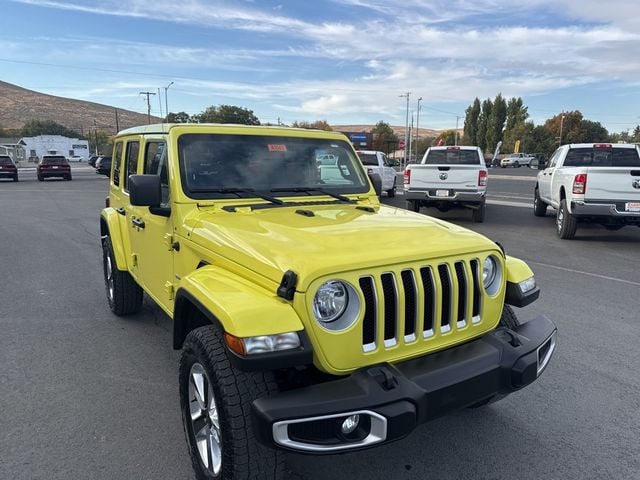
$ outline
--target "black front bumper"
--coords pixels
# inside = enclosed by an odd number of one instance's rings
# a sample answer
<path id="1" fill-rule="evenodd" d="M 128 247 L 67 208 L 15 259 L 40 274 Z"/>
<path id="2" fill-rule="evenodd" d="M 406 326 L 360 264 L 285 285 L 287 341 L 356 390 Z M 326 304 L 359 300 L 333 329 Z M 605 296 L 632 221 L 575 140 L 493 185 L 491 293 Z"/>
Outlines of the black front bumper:
<path id="1" fill-rule="evenodd" d="M 366 448 L 398 439 L 410 433 L 417 425 L 479 402 L 502 397 L 531 383 L 542 373 L 555 347 L 556 327 L 547 317 L 539 316 L 513 330 L 499 328 L 463 345 L 394 365 L 384 364 L 364 368 L 345 378 L 281 393 L 271 397 L 258 399 L 253 403 L 254 425 L 258 438 L 266 444 L 305 453 L 326 454 Z M 358 414 L 361 424 L 354 432 L 345 435 L 340 429 L 347 417 Z"/>

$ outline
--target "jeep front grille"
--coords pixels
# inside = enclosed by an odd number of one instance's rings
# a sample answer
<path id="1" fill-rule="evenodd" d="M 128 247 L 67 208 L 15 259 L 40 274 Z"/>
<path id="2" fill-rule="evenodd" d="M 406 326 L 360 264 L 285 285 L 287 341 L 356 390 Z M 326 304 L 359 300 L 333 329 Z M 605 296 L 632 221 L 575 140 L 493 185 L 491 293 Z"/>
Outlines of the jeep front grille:
<path id="1" fill-rule="evenodd" d="M 455 261 L 433 265 L 418 266 L 385 272 L 374 276 L 359 276 L 359 284 L 364 300 L 364 312 L 362 324 L 362 346 L 364 352 L 370 352 L 380 348 L 389 349 L 400 343 L 408 344 L 418 341 L 427 341 L 440 335 L 445 335 L 456 330 L 471 328 L 481 323 L 482 294 L 480 265 L 479 260 L 474 259 L 467 261 Z"/>

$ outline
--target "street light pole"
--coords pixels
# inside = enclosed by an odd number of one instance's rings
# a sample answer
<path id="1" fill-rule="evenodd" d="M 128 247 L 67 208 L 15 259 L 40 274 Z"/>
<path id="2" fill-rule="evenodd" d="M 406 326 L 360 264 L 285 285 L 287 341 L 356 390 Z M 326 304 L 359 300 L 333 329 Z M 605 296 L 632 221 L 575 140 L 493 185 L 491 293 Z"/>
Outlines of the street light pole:
<path id="1" fill-rule="evenodd" d="M 460 116 L 456 116 L 456 123 L 455 136 L 454 145 L 457 146 L 458 136 L 458 128 Z"/>
<path id="2" fill-rule="evenodd" d="M 168 121 L 168 116 L 169 112 L 168 105 L 168 96 L 167 92 L 168 90 L 174 83 L 172 80 L 165 88 L 164 86 L 165 100 L 165 107 L 167 119 L 167 123 Z"/>
<path id="3" fill-rule="evenodd" d="M 417 101 L 417 107 L 416 128 L 416 152 L 418 155 L 418 143 L 417 143 L 419 139 L 419 122 L 421 105 L 420 104 L 423 98 L 419 97 Z"/>
<path id="4" fill-rule="evenodd" d="M 406 112 L 405 131 L 404 154 L 404 166 L 406 166 L 407 162 L 408 143 L 409 115 L 409 104 L 410 92 L 406 92 L 405 94 L 399 95 L 399 97 L 404 98 L 406 97 Z"/>
<path id="5" fill-rule="evenodd" d="M 565 116 L 566 115 L 562 114 L 561 119 L 560 131 L 559 140 L 559 146 L 563 145 L 562 144 L 563 123 Z"/>

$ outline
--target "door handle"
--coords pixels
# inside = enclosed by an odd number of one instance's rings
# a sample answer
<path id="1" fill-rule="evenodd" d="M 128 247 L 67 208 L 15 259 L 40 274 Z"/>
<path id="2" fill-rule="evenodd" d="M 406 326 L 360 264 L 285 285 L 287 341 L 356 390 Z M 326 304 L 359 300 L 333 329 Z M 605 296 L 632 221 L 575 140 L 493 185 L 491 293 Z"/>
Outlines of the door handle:
<path id="1" fill-rule="evenodd" d="M 121 208 L 117 208 L 116 211 L 119 214 L 124 216 L 125 214 L 126 216 L 126 212 L 124 208 L 120 207 Z"/>
<path id="2" fill-rule="evenodd" d="M 132 222 L 133 226 L 138 228 L 143 229 L 145 228 L 145 223 L 142 219 L 136 218 L 132 218 Z"/>

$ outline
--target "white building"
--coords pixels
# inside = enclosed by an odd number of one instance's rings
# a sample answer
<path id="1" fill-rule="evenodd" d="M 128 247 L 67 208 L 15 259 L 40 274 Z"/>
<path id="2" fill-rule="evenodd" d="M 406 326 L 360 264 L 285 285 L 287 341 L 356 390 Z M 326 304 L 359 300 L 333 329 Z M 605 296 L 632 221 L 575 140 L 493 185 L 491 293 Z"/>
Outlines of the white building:
<path id="1" fill-rule="evenodd" d="M 54 154 L 63 155 L 68 158 L 76 156 L 81 157 L 83 161 L 87 161 L 90 155 L 89 146 L 88 141 L 75 138 L 70 138 L 59 135 L 42 135 L 34 137 L 23 137 L 18 143 L 24 147 L 27 159 L 34 161 L 41 159 L 43 155 L 50 154 Z"/>

